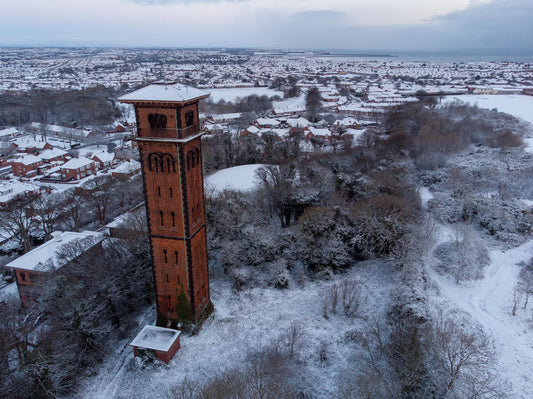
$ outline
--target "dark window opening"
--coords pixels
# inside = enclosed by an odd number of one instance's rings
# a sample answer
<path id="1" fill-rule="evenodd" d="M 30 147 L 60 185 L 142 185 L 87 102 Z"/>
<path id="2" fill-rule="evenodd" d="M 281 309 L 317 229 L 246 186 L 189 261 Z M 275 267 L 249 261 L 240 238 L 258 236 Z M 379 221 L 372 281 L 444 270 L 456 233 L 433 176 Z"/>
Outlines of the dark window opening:
<path id="1" fill-rule="evenodd" d="M 167 296 L 168 304 L 169 308 L 171 305 L 171 296 L 169 296 L 171 295 Z"/>
<path id="2" fill-rule="evenodd" d="M 167 255 L 167 250 L 165 249 L 164 251 L 163 249 L 164 261 L 166 263 L 168 262 Z"/>
<path id="3" fill-rule="evenodd" d="M 166 282 L 169 283 L 169 276 L 167 273 L 166 278 Z"/>
<path id="4" fill-rule="evenodd" d="M 186 127 L 189 127 L 193 125 L 194 123 L 194 111 L 189 111 L 185 112 L 185 123 Z"/>
<path id="5" fill-rule="evenodd" d="M 160 222 L 161 226 L 164 226 L 164 220 L 163 211 L 160 211 Z"/>
<path id="6" fill-rule="evenodd" d="M 175 259 L 175 264 L 178 264 L 178 251 L 174 251 Z"/>
<path id="7" fill-rule="evenodd" d="M 167 123 L 167 119 L 166 115 L 160 114 L 148 114 L 148 119 L 150 126 L 151 129 L 166 129 Z"/>
<path id="8" fill-rule="evenodd" d="M 160 186 L 157 187 L 158 195 L 160 198 L 161 196 L 161 190 Z"/>
<path id="9" fill-rule="evenodd" d="M 21 281 L 25 282 L 26 281 L 26 277 L 25 273 L 22 272 L 20 273 Z"/>
<path id="10" fill-rule="evenodd" d="M 172 223 L 172 227 L 175 227 L 175 213 L 173 212 L 171 212 Z"/>
<path id="11" fill-rule="evenodd" d="M 173 196 L 173 191 L 171 186 L 169 189 L 169 194 L 172 199 Z"/>

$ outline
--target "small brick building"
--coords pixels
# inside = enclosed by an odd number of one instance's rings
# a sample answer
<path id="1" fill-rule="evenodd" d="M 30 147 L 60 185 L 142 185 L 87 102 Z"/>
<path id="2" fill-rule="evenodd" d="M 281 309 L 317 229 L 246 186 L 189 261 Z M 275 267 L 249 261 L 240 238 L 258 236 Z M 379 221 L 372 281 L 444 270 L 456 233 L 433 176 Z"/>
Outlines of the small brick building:
<path id="1" fill-rule="evenodd" d="M 180 349 L 180 331 L 156 326 L 146 325 L 130 344 L 133 348 L 134 356 L 139 356 L 144 351 L 149 351 L 154 353 L 157 358 L 168 364 L 177 351 Z"/>

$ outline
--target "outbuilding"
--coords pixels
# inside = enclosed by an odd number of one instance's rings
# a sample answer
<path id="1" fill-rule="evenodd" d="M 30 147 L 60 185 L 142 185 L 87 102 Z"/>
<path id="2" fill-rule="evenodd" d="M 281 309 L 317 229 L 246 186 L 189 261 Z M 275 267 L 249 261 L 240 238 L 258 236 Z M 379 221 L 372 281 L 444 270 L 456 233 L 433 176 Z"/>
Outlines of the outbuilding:
<path id="1" fill-rule="evenodd" d="M 141 331 L 130 344 L 133 348 L 134 356 L 140 356 L 142 353 L 151 352 L 159 359 L 168 364 L 172 358 L 180 348 L 180 337 L 181 331 L 172 329 L 149 325 L 145 325 Z"/>

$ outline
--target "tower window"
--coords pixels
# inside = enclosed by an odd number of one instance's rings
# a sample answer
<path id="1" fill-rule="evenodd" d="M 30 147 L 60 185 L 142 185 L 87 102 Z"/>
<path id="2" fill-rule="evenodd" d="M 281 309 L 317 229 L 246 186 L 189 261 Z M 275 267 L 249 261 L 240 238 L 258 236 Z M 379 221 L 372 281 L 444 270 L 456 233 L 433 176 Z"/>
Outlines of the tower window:
<path id="1" fill-rule="evenodd" d="M 166 278 L 166 282 L 169 283 L 169 276 L 167 273 Z"/>
<path id="2" fill-rule="evenodd" d="M 172 199 L 173 195 L 173 192 L 172 187 L 169 187 L 169 195 Z"/>
<path id="3" fill-rule="evenodd" d="M 164 260 L 165 263 L 168 263 L 167 254 L 167 250 L 165 250 L 167 249 L 163 250 Z"/>
<path id="4" fill-rule="evenodd" d="M 169 296 L 171 295 L 167 296 L 168 305 L 170 308 L 171 304 L 171 296 Z"/>
<path id="5" fill-rule="evenodd" d="M 161 196 L 161 187 L 159 186 L 157 187 L 158 195 L 160 198 Z"/>
<path id="6" fill-rule="evenodd" d="M 158 212 L 160 213 L 160 222 L 161 226 L 164 226 L 164 220 L 163 211 Z"/>
<path id="7" fill-rule="evenodd" d="M 185 123 L 186 127 L 189 127 L 193 125 L 194 123 L 194 111 L 189 111 L 185 112 Z"/>
<path id="8" fill-rule="evenodd" d="M 175 212 L 171 212 L 172 226 L 173 227 L 175 227 Z"/>
<path id="9" fill-rule="evenodd" d="M 157 129 L 166 129 L 167 123 L 167 119 L 166 115 L 160 114 L 149 114 L 148 117 L 148 121 L 152 130 Z"/>
<path id="10" fill-rule="evenodd" d="M 175 259 L 175 264 L 178 264 L 178 251 L 174 251 Z"/>

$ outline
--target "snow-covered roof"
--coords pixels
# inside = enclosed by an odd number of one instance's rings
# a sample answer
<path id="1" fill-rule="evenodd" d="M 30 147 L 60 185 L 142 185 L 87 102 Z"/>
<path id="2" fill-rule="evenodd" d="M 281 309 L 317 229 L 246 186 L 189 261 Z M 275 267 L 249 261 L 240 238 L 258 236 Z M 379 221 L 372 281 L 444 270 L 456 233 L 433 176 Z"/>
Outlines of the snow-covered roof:
<path id="1" fill-rule="evenodd" d="M 44 139 L 43 141 L 40 137 L 36 137 L 34 138 L 27 136 L 23 136 L 25 137 L 20 137 L 13 140 L 13 144 L 14 142 L 18 147 L 23 148 L 44 148 L 44 147 L 47 143 Z"/>
<path id="2" fill-rule="evenodd" d="M 14 163 L 21 163 L 25 165 L 31 165 L 40 162 L 42 162 L 42 159 L 40 157 L 32 155 L 27 155 L 20 158 L 16 159 L 13 160 Z"/>
<path id="3" fill-rule="evenodd" d="M 106 151 L 102 151 L 93 155 L 93 158 L 96 157 L 102 162 L 112 162 L 115 157 L 114 151 L 113 153 L 110 153 Z"/>
<path id="4" fill-rule="evenodd" d="M 84 240 L 90 237 L 98 238 L 92 242 L 90 246 L 93 246 L 103 238 L 101 233 L 89 231 L 77 232 L 69 232 L 67 231 L 54 233 L 55 238 L 48 241 L 36 248 L 7 264 L 6 267 L 11 268 L 27 270 L 40 270 L 41 267 L 44 270 L 47 266 L 51 266 L 55 269 L 64 266 L 64 262 L 56 256 L 60 250 L 65 244 L 73 242 L 77 240 Z"/>
<path id="5" fill-rule="evenodd" d="M 329 136 L 331 135 L 331 131 L 328 129 L 323 128 L 319 128 L 309 127 L 309 131 L 315 136 Z"/>
<path id="6" fill-rule="evenodd" d="M 167 352 L 172 346 L 181 334 L 181 332 L 176 330 L 160 327 L 148 325 L 145 325 L 140 332 L 130 344 L 132 346 L 153 350 Z"/>
<path id="7" fill-rule="evenodd" d="M 57 157 L 64 156 L 68 154 L 66 151 L 56 148 L 52 149 L 51 149 L 43 151 L 43 152 L 38 156 L 44 160 L 52 159 Z"/>
<path id="8" fill-rule="evenodd" d="M 303 128 L 307 127 L 311 125 L 311 122 L 306 119 L 307 118 L 299 117 L 301 118 L 293 119 L 289 119 L 287 120 L 287 124 L 292 127 L 303 127 Z"/>
<path id="9" fill-rule="evenodd" d="M 171 85 L 163 84 L 153 84 L 140 89 L 128 94 L 119 97 L 118 100 L 126 103 L 140 101 L 150 101 L 173 102 L 182 102 L 197 99 L 207 98 L 210 94 L 207 92 L 191 87 L 176 83 Z"/>
<path id="10" fill-rule="evenodd" d="M 17 129 L 15 127 L 11 127 L 9 128 L 1 129 L 0 132 L 0 137 L 11 136 L 17 135 L 19 133 Z"/>
<path id="11" fill-rule="evenodd" d="M 94 161 L 84 157 L 80 157 L 78 158 L 74 158 L 67 162 L 61 166 L 61 169 L 77 169 L 81 167 L 83 167 L 87 165 L 94 164 Z"/>
<path id="12" fill-rule="evenodd" d="M 113 172 L 118 173 L 131 173 L 136 171 L 140 169 L 140 162 L 133 160 L 129 160 L 131 161 L 121 163 L 118 167 L 113 170 Z"/>
<path id="13" fill-rule="evenodd" d="M 249 133 L 253 134 L 257 134 L 259 131 L 260 130 L 256 127 L 252 125 L 250 126 L 246 129 Z"/>
<path id="14" fill-rule="evenodd" d="M 275 119 L 269 118 L 259 118 L 255 121 L 261 126 L 279 126 L 281 122 Z"/>

